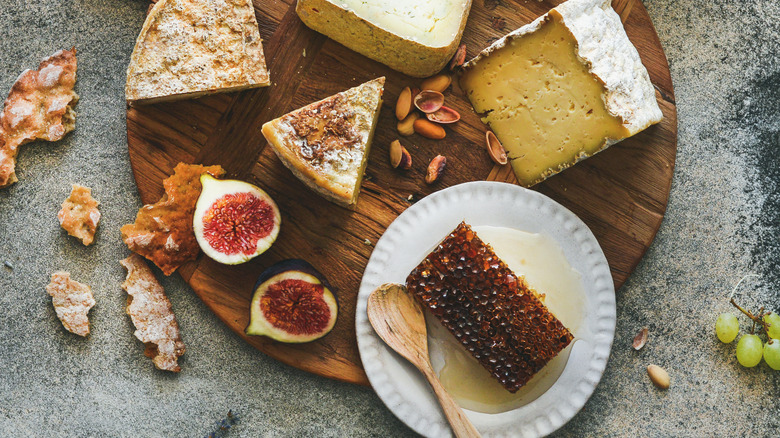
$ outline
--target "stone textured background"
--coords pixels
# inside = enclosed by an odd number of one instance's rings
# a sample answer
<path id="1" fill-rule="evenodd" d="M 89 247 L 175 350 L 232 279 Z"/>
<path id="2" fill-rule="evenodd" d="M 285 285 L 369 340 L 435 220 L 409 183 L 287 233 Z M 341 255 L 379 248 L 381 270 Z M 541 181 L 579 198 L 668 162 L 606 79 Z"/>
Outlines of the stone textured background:
<path id="1" fill-rule="evenodd" d="M 188 347 L 180 376 L 154 371 L 124 313 L 125 295 L 119 286 L 125 275 L 117 261 L 129 253 L 119 238 L 119 227 L 133 218 L 140 204 L 130 170 L 125 137 L 124 71 L 148 4 L 145 0 L 0 0 L 0 95 L 5 96 L 18 74 L 57 50 L 75 45 L 79 51 L 78 128 L 61 142 L 28 144 L 19 154 L 19 183 L 0 192 L 0 262 L 7 261 L 13 268 L 0 266 L 0 432 L 9 436 L 206 436 L 231 409 L 241 420 L 226 436 L 404 436 L 413 434 L 389 412 L 371 390 L 310 375 L 281 364 L 252 349 L 220 323 L 177 276 L 162 278 Z M 734 284 L 745 274 L 755 274 L 736 295 L 746 305 L 756 309 L 761 303 L 780 311 L 780 250 L 780 167 L 776 163 L 780 145 L 780 8 L 777 0 L 644 0 L 670 61 L 679 114 L 679 151 L 668 211 L 655 243 L 625 286 L 617 292 L 618 318 L 615 344 L 602 382 L 583 410 L 556 436 L 780 436 L 780 376 L 763 363 L 752 369 L 741 368 L 734 357 L 734 345 L 719 344 L 712 333 L 715 315 L 730 308 L 726 301 Z M 77 280 L 91 284 L 98 304 L 90 314 L 94 330 L 87 341 L 63 330 L 44 289 L 53 270 L 69 270 Z M 60 230 L 55 216 L 73 181 L 92 187 L 103 214 L 96 245 L 86 248 Z M 650 362 L 666 367 L 672 377 L 672 389 L 662 393 L 650 385 L 643 368 Z M 629 347 L 634 333 L 643 326 L 650 327 L 650 343 L 638 354 Z"/>

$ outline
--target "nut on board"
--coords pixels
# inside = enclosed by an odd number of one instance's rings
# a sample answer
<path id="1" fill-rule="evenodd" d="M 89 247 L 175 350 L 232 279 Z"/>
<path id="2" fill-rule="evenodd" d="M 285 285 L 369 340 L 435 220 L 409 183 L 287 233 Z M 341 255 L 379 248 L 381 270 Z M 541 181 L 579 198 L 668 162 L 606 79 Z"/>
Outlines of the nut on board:
<path id="1" fill-rule="evenodd" d="M 419 119 L 415 120 L 413 124 L 414 132 L 424 137 L 432 139 L 443 139 L 446 135 L 444 128 L 426 119 Z"/>
<path id="2" fill-rule="evenodd" d="M 402 145 L 399 140 L 394 140 L 390 145 L 389 153 L 390 157 L 390 162 L 393 168 L 410 169 L 412 164 L 412 159 L 410 154 L 406 148 Z"/>
<path id="3" fill-rule="evenodd" d="M 446 157 L 441 155 L 437 155 L 430 163 L 428 167 L 425 181 L 429 184 L 433 184 L 440 178 L 446 167 Z"/>

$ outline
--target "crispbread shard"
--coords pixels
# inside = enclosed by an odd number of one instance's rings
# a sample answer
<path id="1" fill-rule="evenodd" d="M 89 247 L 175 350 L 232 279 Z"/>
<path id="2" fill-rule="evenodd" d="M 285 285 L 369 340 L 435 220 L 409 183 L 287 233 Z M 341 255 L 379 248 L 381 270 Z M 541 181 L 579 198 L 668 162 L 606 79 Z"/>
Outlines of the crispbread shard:
<path id="1" fill-rule="evenodd" d="M 489 246 L 482 242 L 466 223 L 462 223 L 439 244 L 407 277 L 406 283 L 409 290 L 507 390 L 514 393 L 528 381 L 573 340 L 572 334 L 544 305 L 522 277 L 517 277 Z"/>
<path id="2" fill-rule="evenodd" d="M 260 34 L 251 0 L 160 0 L 151 9 L 136 42 L 128 68 L 125 92 L 127 101 L 148 103 L 187 98 L 192 98 L 211 93 L 234 91 L 271 85 L 266 66 Z"/>
<path id="3" fill-rule="evenodd" d="M 531 23 L 512 32 L 497 41 L 463 66 L 460 84 L 475 109 L 494 132 L 505 148 L 518 181 L 525 186 L 531 186 L 624 139 L 629 137 L 662 120 L 662 113 L 657 103 L 655 89 L 636 49 L 628 38 L 619 17 L 611 7 L 609 0 L 568 0 Z"/>
<path id="4" fill-rule="evenodd" d="M 56 272 L 52 275 L 50 284 L 46 286 L 46 290 L 52 298 L 52 303 L 55 309 L 57 316 L 61 321 L 64 327 L 69 331 L 80 336 L 87 336 L 89 333 L 89 326 L 88 311 L 96 304 L 90 286 L 81 283 L 71 279 L 68 272 Z"/>
<path id="5" fill-rule="evenodd" d="M 91 196 L 91 189 L 77 184 L 73 184 L 70 196 L 62 203 L 62 207 L 58 214 L 58 219 L 62 227 L 70 235 L 80 239 L 85 246 L 92 244 L 101 215 L 98 209 L 99 202 Z"/>
<path id="6" fill-rule="evenodd" d="M 203 173 L 208 173 L 215 177 L 221 177 L 225 172 L 220 165 L 208 166 L 180 163 L 174 169 L 174 174 L 163 181 L 165 194 L 157 203 L 144 205 L 139 211 L 133 224 L 127 224 L 121 227 L 122 238 L 130 250 L 145 257 L 157 265 L 165 275 L 170 275 L 183 264 L 196 258 L 200 250 L 193 229 L 193 216 L 196 204 L 202 188 L 200 178 Z"/>
<path id="7" fill-rule="evenodd" d="M 76 52 L 75 48 L 70 50 L 62 50 L 43 60 L 40 64 L 38 70 L 27 70 L 21 74 L 12 87 L 4 104 L 4 108 L 0 116 L 0 188 L 4 188 L 18 181 L 15 171 L 16 158 L 19 146 L 35 140 L 58 141 L 75 128 L 75 114 L 73 107 L 78 100 L 78 96 L 74 91 L 77 67 Z"/>
<path id="8" fill-rule="evenodd" d="M 169 300 L 155 277 L 142 258 L 135 253 L 120 262 L 128 271 L 126 279 L 122 284 L 122 288 L 127 291 L 128 299 L 127 312 L 136 328 L 134 335 L 145 344 L 145 355 L 151 358 L 154 364 L 158 369 L 175 372 L 182 371 L 177 361 L 179 357 L 185 353 L 185 346 L 180 336 L 178 325 Z"/>
<path id="9" fill-rule="evenodd" d="M 349 207 L 357 202 L 361 183 L 382 102 L 385 78 L 381 77 L 296 110 L 264 124 L 261 131 L 281 161 L 307 186 L 330 201 Z"/>

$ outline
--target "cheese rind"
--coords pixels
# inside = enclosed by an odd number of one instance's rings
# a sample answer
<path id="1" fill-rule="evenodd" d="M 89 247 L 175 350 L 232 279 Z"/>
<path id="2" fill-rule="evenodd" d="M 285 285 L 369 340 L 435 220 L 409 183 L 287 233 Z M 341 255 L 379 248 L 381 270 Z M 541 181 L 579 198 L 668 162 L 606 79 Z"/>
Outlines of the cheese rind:
<path id="1" fill-rule="evenodd" d="M 507 150 L 518 180 L 525 186 L 530 186 L 660 121 L 662 114 L 656 102 L 654 88 L 636 50 L 627 37 L 618 16 L 611 8 L 608 0 L 569 0 L 531 23 L 505 36 L 465 64 L 460 81 L 475 109 L 492 128 Z"/>
<path id="2" fill-rule="evenodd" d="M 424 2 L 413 0 L 381 0 L 369 2 L 358 0 L 298 0 L 296 10 L 302 21 L 310 28 L 327 36 L 349 48 L 405 74 L 416 77 L 431 76 L 443 68 L 453 55 L 460 41 L 471 6 L 471 0 L 435 0 Z"/>
<path id="3" fill-rule="evenodd" d="M 212 93 L 234 91 L 271 85 L 266 65 L 259 30 L 251 0 L 160 0 L 152 8 L 137 39 L 128 68 L 125 92 L 127 101 L 148 103 L 196 97 Z"/>

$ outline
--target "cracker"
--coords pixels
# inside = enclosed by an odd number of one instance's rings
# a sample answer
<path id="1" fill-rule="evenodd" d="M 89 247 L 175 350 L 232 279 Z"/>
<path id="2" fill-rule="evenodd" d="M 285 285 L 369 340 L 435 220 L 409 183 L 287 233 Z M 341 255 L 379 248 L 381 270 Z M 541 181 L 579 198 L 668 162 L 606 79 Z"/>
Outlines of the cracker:
<path id="1" fill-rule="evenodd" d="M 175 168 L 172 176 L 164 180 L 165 195 L 156 203 L 143 206 L 138 212 L 135 223 L 124 225 L 121 229 L 123 240 L 132 251 L 145 257 L 157 265 L 165 275 L 170 275 L 183 264 L 191 260 L 195 260 L 200 250 L 194 234 L 192 225 L 195 205 L 202 189 L 199 176 L 207 172 L 215 177 L 221 177 L 225 172 L 221 166 L 206 166 L 180 163 Z"/>
<path id="2" fill-rule="evenodd" d="M 69 273 L 60 271 L 53 274 L 51 278 L 51 282 L 46 287 L 47 292 L 52 298 L 52 302 L 56 312 L 57 316 L 67 330 L 80 336 L 87 336 L 89 333 L 89 327 L 88 312 L 96 303 L 93 297 L 90 286 L 78 282 L 71 279 Z"/>
<path id="3" fill-rule="evenodd" d="M 18 180 L 15 173 L 16 156 L 20 145 L 39 139 L 52 142 L 60 140 L 75 127 L 75 114 L 73 107 L 78 100 L 78 96 L 74 91 L 77 65 L 75 48 L 58 52 L 40 63 L 38 70 L 28 70 L 22 73 L 10 90 L 0 117 L 0 188 L 7 187 Z"/>
<path id="4" fill-rule="evenodd" d="M 73 184 L 71 194 L 62 204 L 62 208 L 58 214 L 58 219 L 62 228 L 66 230 L 68 234 L 81 240 L 86 247 L 92 244 L 101 214 L 98 209 L 99 202 L 91 196 L 91 189 L 77 184 Z"/>
<path id="5" fill-rule="evenodd" d="M 179 357 L 185 353 L 185 346 L 180 336 L 179 329 L 171 304 L 164 291 L 141 256 L 133 254 L 119 262 L 129 271 L 126 278 L 121 287 L 128 293 L 128 304 L 126 310 L 136 328 L 134 335 L 145 344 L 145 356 L 152 358 L 154 365 L 159 369 L 178 373 L 181 369 L 177 362 Z"/>

